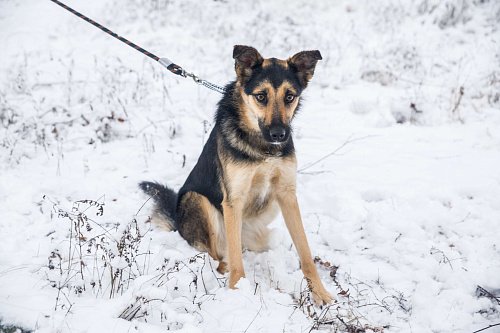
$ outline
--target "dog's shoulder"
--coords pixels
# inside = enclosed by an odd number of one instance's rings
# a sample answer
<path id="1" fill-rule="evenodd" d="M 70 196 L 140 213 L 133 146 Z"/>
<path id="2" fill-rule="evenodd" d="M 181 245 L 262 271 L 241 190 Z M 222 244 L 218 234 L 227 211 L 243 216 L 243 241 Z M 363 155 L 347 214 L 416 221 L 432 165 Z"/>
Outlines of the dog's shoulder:
<path id="1" fill-rule="evenodd" d="M 185 193 L 192 191 L 196 192 L 206 197 L 218 210 L 222 209 L 221 205 L 223 198 L 220 182 L 220 164 L 217 140 L 219 130 L 215 127 L 212 131 L 200 155 L 196 164 L 190 173 L 184 184 L 180 190 L 178 196 L 180 201 Z"/>

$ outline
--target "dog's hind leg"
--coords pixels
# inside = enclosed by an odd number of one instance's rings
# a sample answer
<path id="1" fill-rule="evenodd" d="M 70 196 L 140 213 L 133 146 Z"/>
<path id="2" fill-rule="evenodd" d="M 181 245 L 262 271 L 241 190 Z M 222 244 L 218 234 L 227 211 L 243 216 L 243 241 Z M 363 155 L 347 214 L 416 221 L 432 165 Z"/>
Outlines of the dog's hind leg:
<path id="1" fill-rule="evenodd" d="M 217 271 L 222 274 L 226 273 L 227 269 L 227 264 L 224 260 L 224 256 L 226 252 L 226 248 L 224 231 L 222 214 L 212 205 L 206 197 L 196 192 L 191 191 L 184 194 L 179 205 L 177 212 L 177 223 L 179 231 L 182 237 L 186 239 L 189 244 L 200 251 L 206 251 L 215 260 L 220 262 Z"/>

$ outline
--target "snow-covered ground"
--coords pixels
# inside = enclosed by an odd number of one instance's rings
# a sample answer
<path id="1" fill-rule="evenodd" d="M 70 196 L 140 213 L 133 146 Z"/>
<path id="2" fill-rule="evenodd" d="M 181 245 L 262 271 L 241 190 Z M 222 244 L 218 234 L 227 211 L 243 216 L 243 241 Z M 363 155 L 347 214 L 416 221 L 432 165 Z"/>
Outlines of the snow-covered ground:
<path id="1" fill-rule="evenodd" d="M 500 312 L 500 4 L 497 0 L 339 1 L 297 1 L 67 0 L 68 5 L 157 55 L 164 56 L 216 84 L 225 84 L 234 78 L 232 45 L 254 45 L 264 57 L 286 58 L 301 50 L 318 49 L 322 54 L 294 130 L 299 169 L 298 184 L 299 202 L 311 249 L 326 288 L 339 299 L 333 306 L 321 310 L 311 305 L 295 249 L 281 217 L 272 224 L 271 250 L 263 253 L 243 252 L 247 279 L 241 280 L 238 290 L 229 290 L 208 256 L 193 249 L 175 232 L 169 233 L 149 223 L 152 204 L 137 188 L 138 181 L 155 180 L 179 189 L 197 159 L 213 123 L 213 114 L 220 95 L 172 74 L 158 64 L 47 0 L 6 0 L 0 2 L 0 308 L 0 330 L 11 325 L 38 332 L 160 332 L 168 329 L 186 332 L 308 332 L 312 330 L 362 332 L 436 332 L 500 332 Z"/>

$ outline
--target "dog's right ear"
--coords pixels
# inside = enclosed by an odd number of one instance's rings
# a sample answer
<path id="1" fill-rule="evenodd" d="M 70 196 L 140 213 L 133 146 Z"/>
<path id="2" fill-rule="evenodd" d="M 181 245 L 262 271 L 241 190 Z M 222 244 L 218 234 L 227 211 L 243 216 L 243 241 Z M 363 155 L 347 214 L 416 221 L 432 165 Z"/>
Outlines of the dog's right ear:
<path id="1" fill-rule="evenodd" d="M 251 75 L 253 69 L 261 65 L 262 65 L 264 59 L 255 48 L 248 46 L 239 45 L 235 45 L 233 51 L 233 57 L 235 60 L 235 70 L 237 74 L 238 81 L 245 83 Z"/>

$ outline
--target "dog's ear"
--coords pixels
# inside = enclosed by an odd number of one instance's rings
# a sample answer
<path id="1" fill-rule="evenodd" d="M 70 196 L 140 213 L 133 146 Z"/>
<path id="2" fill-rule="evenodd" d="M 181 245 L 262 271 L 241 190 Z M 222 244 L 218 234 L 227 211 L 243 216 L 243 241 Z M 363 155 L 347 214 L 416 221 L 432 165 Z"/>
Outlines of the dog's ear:
<path id="1" fill-rule="evenodd" d="M 235 70 L 238 76 L 238 80 L 244 83 L 251 75 L 253 69 L 259 66 L 263 63 L 263 58 L 255 48 L 248 46 L 239 45 L 235 45 L 233 51 L 233 57 L 235 60 Z"/>
<path id="2" fill-rule="evenodd" d="M 301 84 L 305 89 L 312 76 L 313 76 L 315 67 L 318 60 L 322 60 L 322 56 L 318 50 L 312 51 L 303 51 L 296 54 L 292 57 L 287 60 L 290 66 L 296 69 L 298 73 L 299 79 Z"/>

